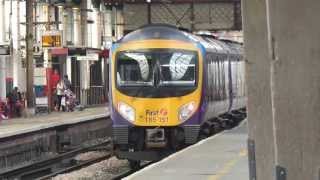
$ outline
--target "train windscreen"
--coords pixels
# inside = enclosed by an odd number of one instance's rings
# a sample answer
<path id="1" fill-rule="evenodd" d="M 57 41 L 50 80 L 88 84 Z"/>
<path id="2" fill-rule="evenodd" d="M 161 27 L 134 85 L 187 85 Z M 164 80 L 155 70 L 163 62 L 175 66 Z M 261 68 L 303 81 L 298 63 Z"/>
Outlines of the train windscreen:
<path id="1" fill-rule="evenodd" d="M 117 54 L 116 67 L 116 81 L 118 89 L 125 91 L 127 95 L 144 97 L 144 95 L 151 97 L 164 97 L 156 93 L 160 90 L 165 91 L 175 90 L 171 88 L 180 88 L 181 93 L 165 93 L 165 96 L 180 96 L 196 88 L 197 72 L 197 53 L 194 51 L 166 49 L 150 49 L 148 50 L 122 51 Z M 145 92 L 138 92 L 143 91 Z"/>

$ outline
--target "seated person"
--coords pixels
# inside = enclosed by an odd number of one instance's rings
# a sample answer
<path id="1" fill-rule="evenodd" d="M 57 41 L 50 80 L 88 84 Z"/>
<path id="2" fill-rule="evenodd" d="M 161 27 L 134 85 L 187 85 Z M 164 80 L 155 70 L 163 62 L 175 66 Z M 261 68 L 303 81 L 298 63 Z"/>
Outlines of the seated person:
<path id="1" fill-rule="evenodd" d="M 22 105 L 22 97 L 20 92 L 18 88 L 19 87 L 15 87 L 12 92 L 10 92 L 7 96 L 8 100 L 8 104 L 10 105 L 11 112 L 14 117 L 21 117 Z"/>
<path id="2" fill-rule="evenodd" d="M 8 119 L 9 111 L 9 109 L 7 103 L 5 102 L 0 101 L 0 120 L 7 119 Z"/>

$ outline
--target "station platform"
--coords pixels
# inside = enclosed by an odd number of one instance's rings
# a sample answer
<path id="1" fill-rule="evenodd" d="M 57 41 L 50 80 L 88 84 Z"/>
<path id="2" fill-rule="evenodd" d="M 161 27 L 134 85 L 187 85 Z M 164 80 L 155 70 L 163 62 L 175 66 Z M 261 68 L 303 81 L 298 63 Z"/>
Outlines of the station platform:
<path id="1" fill-rule="evenodd" d="M 52 128 L 63 125 L 74 124 L 92 120 L 99 118 L 107 117 L 110 114 L 106 106 L 101 107 L 87 108 L 82 111 L 66 112 L 53 112 L 47 115 L 36 115 L 32 117 L 28 118 L 14 118 L 6 120 L 0 120 L 0 138 L 4 138 L 21 134 L 37 131 L 44 129 Z"/>
<path id="2" fill-rule="evenodd" d="M 215 136 L 210 137 L 200 142 L 174 154 L 133 174 L 124 179 L 129 180 L 164 180 L 162 179 L 171 180 L 248 180 L 249 178 L 247 147 L 247 122 L 243 121 L 241 125 L 231 130 L 225 131 Z"/>

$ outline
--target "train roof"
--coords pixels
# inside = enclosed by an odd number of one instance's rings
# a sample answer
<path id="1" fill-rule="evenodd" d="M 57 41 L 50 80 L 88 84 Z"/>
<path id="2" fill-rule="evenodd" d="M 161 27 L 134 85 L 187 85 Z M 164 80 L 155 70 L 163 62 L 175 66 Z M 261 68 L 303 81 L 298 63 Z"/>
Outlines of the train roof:
<path id="1" fill-rule="evenodd" d="M 166 39 L 182 41 L 196 44 L 199 43 L 208 51 L 211 52 L 223 54 L 232 54 L 236 55 L 238 54 L 242 54 L 242 48 L 241 44 L 232 41 L 220 40 L 215 37 L 206 35 L 195 35 L 191 33 L 184 30 L 179 29 L 174 26 L 163 24 L 154 24 L 150 25 L 144 26 L 128 34 L 118 41 L 118 43 L 123 43 L 127 42 L 140 40 L 157 39 Z"/>
<path id="2" fill-rule="evenodd" d="M 180 30 L 175 27 L 170 25 L 158 24 L 153 24 L 151 25 L 147 25 L 140 28 L 128 34 L 121 39 L 120 39 L 119 43 L 123 43 L 125 42 L 141 40 L 156 39 L 166 39 L 177 40 L 181 41 L 192 42 L 188 37 L 186 32 Z"/>

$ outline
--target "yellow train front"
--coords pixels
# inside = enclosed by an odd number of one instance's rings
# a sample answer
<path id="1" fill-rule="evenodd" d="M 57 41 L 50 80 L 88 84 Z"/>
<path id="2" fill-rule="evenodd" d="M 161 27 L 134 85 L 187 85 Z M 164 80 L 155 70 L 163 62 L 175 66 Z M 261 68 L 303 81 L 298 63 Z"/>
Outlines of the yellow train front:
<path id="1" fill-rule="evenodd" d="M 185 145 L 194 143 L 197 141 L 201 124 L 207 116 L 206 113 L 208 105 L 206 102 L 204 83 L 207 72 L 204 72 L 204 61 L 205 49 L 203 45 L 195 39 L 193 35 L 179 30 L 173 27 L 160 25 L 152 25 L 137 30 L 125 36 L 120 40 L 114 44 L 111 50 L 110 73 L 109 77 L 110 87 L 109 98 L 111 114 L 111 118 L 113 122 L 113 129 L 114 147 L 118 157 L 128 159 L 132 162 L 143 160 L 157 160 L 171 152 L 179 149 Z"/>

